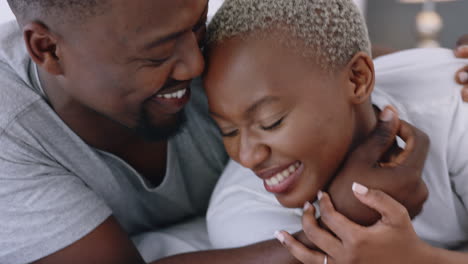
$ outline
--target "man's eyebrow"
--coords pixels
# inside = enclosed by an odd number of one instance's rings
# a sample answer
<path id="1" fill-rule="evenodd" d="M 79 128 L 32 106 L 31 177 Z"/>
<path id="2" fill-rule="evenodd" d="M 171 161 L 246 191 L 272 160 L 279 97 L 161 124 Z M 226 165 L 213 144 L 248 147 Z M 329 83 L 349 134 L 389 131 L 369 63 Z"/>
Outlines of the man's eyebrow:
<path id="1" fill-rule="evenodd" d="M 188 30 L 186 29 L 173 33 L 153 41 L 147 44 L 144 48 L 145 50 L 149 50 L 166 42 L 176 39 L 186 32 Z M 208 10 L 208 6 L 207 4 L 201 16 L 195 25 L 199 24 L 200 22 L 206 14 Z"/>
<path id="2" fill-rule="evenodd" d="M 250 106 L 248 108 L 244 113 L 244 115 L 248 117 L 252 115 L 261 107 L 265 105 L 271 104 L 280 100 L 278 97 L 272 96 L 267 96 L 260 99 L 255 102 Z M 223 119 L 225 119 L 225 117 L 221 115 L 210 110 L 209 113 L 209 114 L 217 117 Z"/>

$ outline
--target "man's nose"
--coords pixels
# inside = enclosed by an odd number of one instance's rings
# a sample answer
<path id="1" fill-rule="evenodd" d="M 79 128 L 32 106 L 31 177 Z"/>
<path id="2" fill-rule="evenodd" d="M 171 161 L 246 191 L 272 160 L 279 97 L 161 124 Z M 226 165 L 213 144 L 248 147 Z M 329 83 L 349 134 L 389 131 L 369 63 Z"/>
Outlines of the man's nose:
<path id="1" fill-rule="evenodd" d="M 179 41 L 177 49 L 178 54 L 178 58 L 174 67 L 172 75 L 173 79 L 181 81 L 190 80 L 201 75 L 204 69 L 205 65 L 204 58 L 201 52 L 195 32 L 190 32 L 185 33 Z"/>
<path id="2" fill-rule="evenodd" d="M 250 169 L 254 170 L 264 162 L 266 161 L 270 153 L 270 148 L 265 144 L 255 139 L 250 138 L 246 137 L 241 137 L 238 150 L 239 163 L 243 166 Z"/>

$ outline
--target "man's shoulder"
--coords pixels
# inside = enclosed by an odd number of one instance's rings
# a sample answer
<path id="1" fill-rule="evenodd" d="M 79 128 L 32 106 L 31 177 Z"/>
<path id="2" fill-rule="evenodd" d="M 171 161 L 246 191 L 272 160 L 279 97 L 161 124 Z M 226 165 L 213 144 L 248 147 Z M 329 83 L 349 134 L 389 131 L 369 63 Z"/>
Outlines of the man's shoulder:
<path id="1" fill-rule="evenodd" d="M 0 131 L 2 131 L 23 112 L 33 104 L 39 100 L 41 100 L 41 96 L 33 90 L 30 78 L 30 70 L 32 62 L 27 53 L 22 40 L 21 32 L 15 22 L 10 22 L 0 26 Z"/>

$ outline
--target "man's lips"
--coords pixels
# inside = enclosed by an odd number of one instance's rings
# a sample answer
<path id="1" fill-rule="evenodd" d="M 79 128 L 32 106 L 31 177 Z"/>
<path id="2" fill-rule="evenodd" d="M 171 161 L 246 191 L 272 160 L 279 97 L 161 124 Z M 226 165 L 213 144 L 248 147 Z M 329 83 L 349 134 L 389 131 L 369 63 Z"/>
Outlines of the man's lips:
<path id="1" fill-rule="evenodd" d="M 190 83 L 191 82 L 185 81 L 187 82 L 180 82 L 180 83 L 169 86 L 168 86 L 161 88 L 158 92 L 154 94 L 154 96 L 159 97 L 164 97 L 165 95 L 169 95 L 185 90 L 189 87 Z"/>
<path id="2" fill-rule="evenodd" d="M 160 109 L 167 114 L 174 114 L 180 112 L 184 106 L 189 102 L 190 96 L 189 82 L 185 82 L 178 85 L 168 88 L 162 89 L 157 93 L 150 98 L 150 101 L 154 102 L 158 104 Z"/>

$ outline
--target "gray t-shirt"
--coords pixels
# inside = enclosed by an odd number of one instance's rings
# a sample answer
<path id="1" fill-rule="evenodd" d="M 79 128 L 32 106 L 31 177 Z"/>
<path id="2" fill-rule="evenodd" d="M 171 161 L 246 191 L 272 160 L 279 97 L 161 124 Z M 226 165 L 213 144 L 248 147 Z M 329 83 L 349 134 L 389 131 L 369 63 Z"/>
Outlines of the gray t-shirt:
<path id="1" fill-rule="evenodd" d="M 227 160 L 220 136 L 213 122 L 208 116 L 206 100 L 199 79 L 192 84 L 193 97 L 186 109 L 188 120 L 186 128 L 168 143 L 167 173 L 162 184 L 155 188 L 125 162 L 114 155 L 92 148 L 84 142 L 58 117 L 48 104 L 42 92 L 37 74 L 36 67 L 27 54 L 21 32 L 16 22 L 0 25 L 0 263 L 28 263 L 49 255 L 73 243 L 88 234 L 112 214 L 131 236 L 170 225 L 191 217 L 205 214 L 211 192 Z"/>

